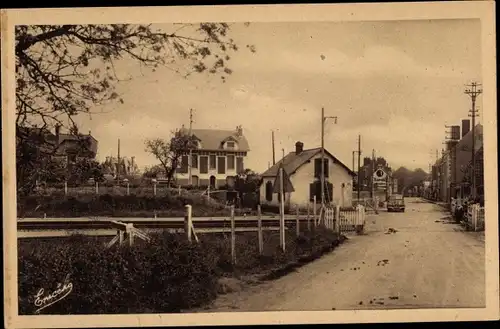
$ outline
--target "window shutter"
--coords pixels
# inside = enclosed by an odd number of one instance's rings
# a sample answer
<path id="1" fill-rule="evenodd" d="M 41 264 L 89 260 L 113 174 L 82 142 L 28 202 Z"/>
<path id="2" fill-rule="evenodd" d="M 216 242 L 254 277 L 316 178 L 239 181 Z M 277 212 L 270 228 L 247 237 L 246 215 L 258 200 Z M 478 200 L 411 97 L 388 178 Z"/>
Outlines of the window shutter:
<path id="1" fill-rule="evenodd" d="M 311 183 L 309 187 L 309 201 L 312 202 L 314 201 L 315 189 L 315 184 L 313 183 Z"/>
<path id="2" fill-rule="evenodd" d="M 272 201 L 273 193 L 273 185 L 271 181 L 268 181 L 266 184 L 266 200 L 268 201 Z"/>
<path id="3" fill-rule="evenodd" d="M 328 159 L 324 159 L 324 177 L 327 178 L 329 177 L 329 161 Z"/>
<path id="4" fill-rule="evenodd" d="M 326 182 L 327 193 L 325 193 L 327 198 L 327 202 L 332 202 L 333 198 L 333 184 L 329 182 Z"/>
<path id="5" fill-rule="evenodd" d="M 314 162 L 314 177 L 316 178 L 320 178 L 321 174 L 321 159 L 315 159 Z"/>

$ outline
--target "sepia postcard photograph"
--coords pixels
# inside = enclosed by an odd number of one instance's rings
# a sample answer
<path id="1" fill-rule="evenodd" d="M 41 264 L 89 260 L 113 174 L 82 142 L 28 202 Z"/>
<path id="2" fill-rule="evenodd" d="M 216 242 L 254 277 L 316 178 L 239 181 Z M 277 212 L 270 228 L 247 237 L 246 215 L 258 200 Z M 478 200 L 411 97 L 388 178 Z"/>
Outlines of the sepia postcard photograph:
<path id="1" fill-rule="evenodd" d="M 202 325 L 467 321 L 499 319 L 497 124 L 494 2 L 487 1 L 457 2 L 288 5 L 254 5 L 2 10 L 2 134 L 5 319 L 6 328 Z"/>

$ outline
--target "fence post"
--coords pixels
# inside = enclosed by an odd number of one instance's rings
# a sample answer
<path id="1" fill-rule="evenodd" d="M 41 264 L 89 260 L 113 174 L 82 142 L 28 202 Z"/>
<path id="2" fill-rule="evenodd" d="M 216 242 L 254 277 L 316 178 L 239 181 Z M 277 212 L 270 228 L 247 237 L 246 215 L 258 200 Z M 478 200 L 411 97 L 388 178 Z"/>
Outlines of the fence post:
<path id="1" fill-rule="evenodd" d="M 339 222 L 338 223 L 338 229 L 337 231 L 339 235 L 341 234 L 341 230 L 340 213 L 340 207 L 338 204 L 335 209 L 335 221 Z"/>
<path id="2" fill-rule="evenodd" d="M 308 201 L 307 206 L 307 228 L 309 232 L 311 230 L 310 223 L 310 204 Z"/>
<path id="3" fill-rule="evenodd" d="M 299 223 L 300 225 L 299 218 L 299 206 L 297 206 L 296 213 L 296 235 L 299 236 L 300 234 L 300 227 Z"/>
<path id="4" fill-rule="evenodd" d="M 191 242 L 191 236 L 192 218 L 192 206 L 190 205 L 186 205 L 186 213 L 184 227 L 185 225 L 185 232 L 188 242 Z"/>
<path id="5" fill-rule="evenodd" d="M 130 195 L 129 183 L 127 181 L 127 195 Z"/>
<path id="6" fill-rule="evenodd" d="M 133 245 L 134 236 L 133 231 L 133 224 L 129 223 L 127 223 L 126 226 L 126 230 L 129 243 L 129 246 L 132 247 Z"/>
<path id="7" fill-rule="evenodd" d="M 178 194 L 180 197 L 181 193 L 181 187 L 179 184 L 178 189 Z"/>
<path id="8" fill-rule="evenodd" d="M 317 213 L 316 201 L 316 197 L 314 194 L 313 199 L 313 217 L 314 225 L 316 228 L 317 224 L 317 217 L 316 219 Z"/>
<path id="9" fill-rule="evenodd" d="M 259 205 L 257 206 L 258 218 L 258 238 L 259 254 L 263 255 L 263 238 L 262 225 L 261 210 L 261 206 Z"/>
<path id="10" fill-rule="evenodd" d="M 473 204 L 472 207 L 472 220 L 473 230 L 476 231 L 477 229 L 477 224 L 478 210 L 478 206 L 477 204 Z"/>
<path id="11" fill-rule="evenodd" d="M 68 185 L 66 180 L 64 183 L 64 190 L 66 196 L 68 193 Z"/>
<path id="12" fill-rule="evenodd" d="M 118 231 L 119 239 L 119 243 L 121 246 L 124 240 L 124 234 L 123 230 L 119 229 Z"/>
<path id="13" fill-rule="evenodd" d="M 95 190 L 96 194 L 99 194 L 99 186 L 97 180 L 95 183 Z"/>
<path id="14" fill-rule="evenodd" d="M 233 266 L 235 263 L 236 265 L 236 259 L 235 244 L 236 240 L 235 231 L 235 226 L 234 205 L 232 205 L 231 208 L 231 217 L 230 215 L 231 223 L 231 256 Z"/>

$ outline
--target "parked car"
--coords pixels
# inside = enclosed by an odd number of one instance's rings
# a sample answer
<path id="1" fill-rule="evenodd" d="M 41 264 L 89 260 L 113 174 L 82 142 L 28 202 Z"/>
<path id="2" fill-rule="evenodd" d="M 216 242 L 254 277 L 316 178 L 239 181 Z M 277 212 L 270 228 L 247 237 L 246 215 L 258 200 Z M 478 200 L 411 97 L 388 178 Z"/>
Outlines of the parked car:
<path id="1" fill-rule="evenodd" d="M 405 204 L 403 195 L 395 194 L 390 196 L 387 202 L 387 210 L 388 212 L 399 211 L 404 212 L 405 210 Z"/>

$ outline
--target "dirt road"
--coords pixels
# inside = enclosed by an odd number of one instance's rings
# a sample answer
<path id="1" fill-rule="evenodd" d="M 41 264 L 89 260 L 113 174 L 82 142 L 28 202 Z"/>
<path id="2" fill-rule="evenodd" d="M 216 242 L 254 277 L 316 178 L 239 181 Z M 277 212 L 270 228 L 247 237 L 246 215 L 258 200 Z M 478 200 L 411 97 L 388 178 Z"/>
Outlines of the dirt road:
<path id="1" fill-rule="evenodd" d="M 209 311 L 274 311 L 376 309 L 462 307 L 485 307 L 485 244 L 481 233 L 463 231 L 460 226 L 453 223 L 439 206 L 415 199 L 407 199 L 407 208 L 405 213 L 388 213 L 384 210 L 377 215 L 368 216 L 365 236 L 349 236 L 349 240 L 330 254 L 319 259 L 278 280 L 257 285 L 240 292 L 220 296 Z M 387 234 L 390 229 L 395 229 L 393 233 Z"/>

